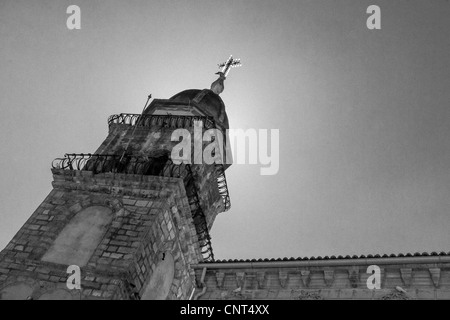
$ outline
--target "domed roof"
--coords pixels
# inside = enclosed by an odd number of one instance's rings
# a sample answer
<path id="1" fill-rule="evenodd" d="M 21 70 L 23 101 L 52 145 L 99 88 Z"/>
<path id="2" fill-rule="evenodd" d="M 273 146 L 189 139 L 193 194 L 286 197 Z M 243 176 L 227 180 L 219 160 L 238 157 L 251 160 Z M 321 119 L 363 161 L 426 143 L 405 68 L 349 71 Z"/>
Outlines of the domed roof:
<path id="1" fill-rule="evenodd" d="M 180 102 L 185 102 L 186 104 L 193 103 L 197 104 L 203 111 L 212 116 L 223 125 L 227 128 L 229 128 L 228 119 L 225 110 L 225 105 L 223 101 L 219 95 L 208 89 L 201 90 L 197 89 L 189 89 L 180 92 L 171 97 L 169 100 Z"/>
<path id="2" fill-rule="evenodd" d="M 221 99 L 219 95 L 215 94 L 213 91 L 206 89 L 202 90 L 196 89 L 189 89 L 180 92 L 171 97 L 170 100 L 173 100 L 183 102 L 187 102 L 190 100 L 194 100 L 200 93 L 204 93 L 203 94 L 200 100 L 204 103 L 209 105 L 224 106 L 223 100 Z"/>
<path id="3" fill-rule="evenodd" d="M 182 101 L 193 100 L 197 94 L 198 94 L 203 90 L 195 89 L 189 89 L 182 91 L 169 98 L 171 100 Z"/>

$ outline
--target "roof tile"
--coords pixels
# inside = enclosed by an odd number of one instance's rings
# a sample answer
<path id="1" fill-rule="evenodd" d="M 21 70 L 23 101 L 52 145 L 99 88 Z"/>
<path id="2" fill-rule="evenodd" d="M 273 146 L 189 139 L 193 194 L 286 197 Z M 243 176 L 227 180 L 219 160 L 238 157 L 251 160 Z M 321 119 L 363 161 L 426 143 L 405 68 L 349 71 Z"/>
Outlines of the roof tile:
<path id="1" fill-rule="evenodd" d="M 450 252 L 443 252 L 445 251 L 437 252 L 434 251 L 430 253 L 426 252 L 421 253 L 417 252 L 413 254 L 412 253 L 387 254 L 379 255 L 381 254 L 374 254 L 376 255 L 368 254 L 367 256 L 363 255 L 358 256 L 356 255 L 351 256 L 347 254 L 345 257 L 341 255 L 335 256 L 336 255 L 320 257 L 322 256 L 313 257 L 296 257 L 298 258 L 290 257 L 278 258 L 240 259 L 226 259 L 207 262 L 204 263 L 224 263 L 263 262 L 288 261 L 305 261 L 312 260 L 310 261 L 318 260 L 341 259 L 352 259 L 389 258 L 406 257 L 410 257 L 443 256 L 450 256 Z"/>

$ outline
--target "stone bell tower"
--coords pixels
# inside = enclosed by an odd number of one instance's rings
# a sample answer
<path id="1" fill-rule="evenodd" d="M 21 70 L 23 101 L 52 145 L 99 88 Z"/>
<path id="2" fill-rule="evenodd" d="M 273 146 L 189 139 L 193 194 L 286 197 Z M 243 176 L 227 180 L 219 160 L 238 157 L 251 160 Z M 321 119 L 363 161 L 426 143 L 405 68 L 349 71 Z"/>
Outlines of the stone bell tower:
<path id="1" fill-rule="evenodd" d="M 228 121 L 223 101 L 214 91 L 207 89 L 182 91 L 169 99 L 154 99 L 141 114 L 117 114 L 108 118 L 109 134 L 94 154 L 67 154 L 52 163 L 53 187 L 51 192 L 0 254 L 0 299 L 190 299 L 195 289 L 195 273 L 190 265 L 214 260 L 209 233 L 216 215 L 229 209 L 230 203 L 225 175 L 225 162 L 212 164 L 188 162 L 178 163 L 171 157 L 171 151 L 180 141 L 172 141 L 173 131 L 181 129 L 193 136 L 188 145 L 193 148 L 199 140 L 202 148 L 218 139 L 207 142 L 194 138 L 210 129 L 215 129 L 226 135 Z"/>

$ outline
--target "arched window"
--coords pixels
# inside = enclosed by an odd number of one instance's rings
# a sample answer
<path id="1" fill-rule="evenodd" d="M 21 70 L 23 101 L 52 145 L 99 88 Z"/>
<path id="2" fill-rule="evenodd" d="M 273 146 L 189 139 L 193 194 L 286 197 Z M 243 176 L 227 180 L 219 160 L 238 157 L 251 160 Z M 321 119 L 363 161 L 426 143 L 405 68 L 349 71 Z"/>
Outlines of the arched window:
<path id="1" fill-rule="evenodd" d="M 53 244 L 43 257 L 42 260 L 61 264 L 82 266 L 86 265 L 95 250 L 99 244 L 113 218 L 112 212 L 110 208 L 99 206 L 92 206 L 85 209 L 76 214 L 74 218 L 67 224 L 58 236 Z"/>

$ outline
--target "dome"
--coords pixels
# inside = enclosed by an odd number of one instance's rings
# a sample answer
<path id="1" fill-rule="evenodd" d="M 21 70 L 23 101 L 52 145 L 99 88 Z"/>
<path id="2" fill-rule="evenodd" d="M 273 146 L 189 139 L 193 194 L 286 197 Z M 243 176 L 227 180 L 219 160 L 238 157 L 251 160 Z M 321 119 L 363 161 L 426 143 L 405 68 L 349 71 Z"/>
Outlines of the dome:
<path id="1" fill-rule="evenodd" d="M 178 93 L 170 98 L 169 100 L 179 102 L 183 102 L 187 104 L 194 103 L 198 105 L 204 112 L 214 117 L 216 121 L 220 122 L 227 128 L 229 128 L 228 119 L 225 110 L 225 106 L 223 101 L 219 95 L 208 89 L 201 90 L 195 89 L 189 89 Z"/>
<path id="2" fill-rule="evenodd" d="M 201 93 L 203 93 L 203 96 L 196 99 L 200 100 L 201 104 L 207 104 L 211 106 L 215 106 L 215 108 L 225 108 L 223 101 L 220 96 L 216 94 L 212 91 L 207 89 L 202 90 L 196 89 L 189 89 L 180 92 L 168 99 L 181 102 L 189 102 L 189 100 L 193 100 Z"/>
<path id="3" fill-rule="evenodd" d="M 198 94 L 203 90 L 195 89 L 189 89 L 180 92 L 169 98 L 169 100 L 173 100 L 183 102 L 190 100 L 193 100 L 197 94 Z"/>
<path id="4" fill-rule="evenodd" d="M 220 124 L 223 128 L 229 129 L 228 117 L 225 111 L 225 106 L 219 95 L 208 89 L 201 90 L 197 89 L 187 89 L 176 94 L 169 99 L 154 99 L 144 112 L 144 114 L 152 114 L 159 108 L 163 108 L 171 113 L 176 114 L 176 109 L 182 111 L 186 111 L 191 108 L 188 106 L 195 107 L 205 115 L 213 117 L 216 122 Z"/>

